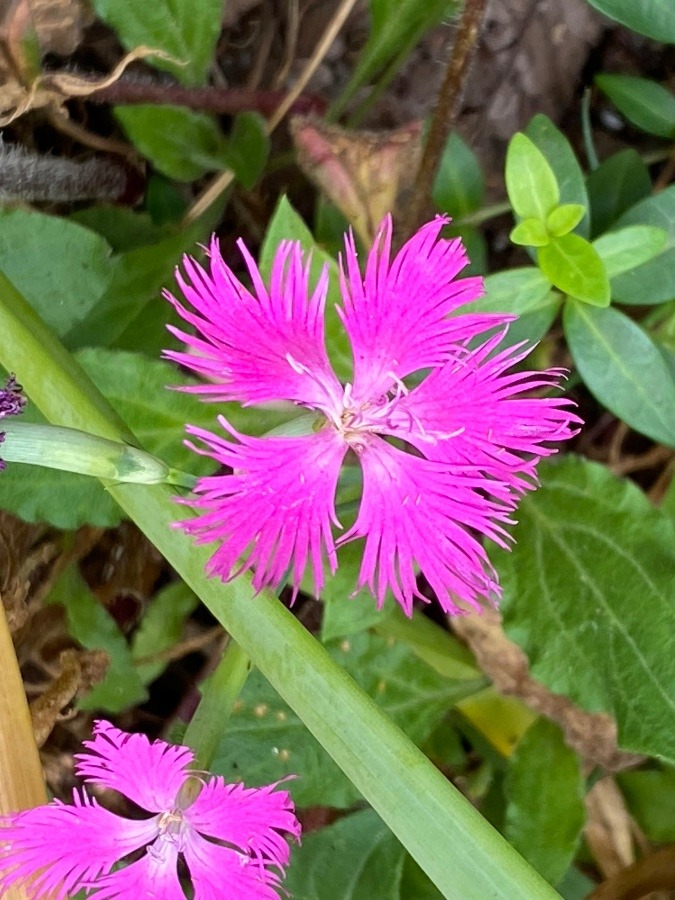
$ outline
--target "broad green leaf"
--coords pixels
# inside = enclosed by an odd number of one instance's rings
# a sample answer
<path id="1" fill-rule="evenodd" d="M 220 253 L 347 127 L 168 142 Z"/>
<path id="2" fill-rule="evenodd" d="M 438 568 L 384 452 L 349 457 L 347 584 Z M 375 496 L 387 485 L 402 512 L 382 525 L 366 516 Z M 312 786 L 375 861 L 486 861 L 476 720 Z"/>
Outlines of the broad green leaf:
<path id="1" fill-rule="evenodd" d="M 262 174 L 269 155 L 269 140 L 265 121 L 262 116 L 255 112 L 243 112 L 235 117 L 233 126 L 228 138 L 227 165 L 234 171 L 238 181 L 248 190 L 253 188 Z"/>
<path id="2" fill-rule="evenodd" d="M 96 204 L 70 214 L 69 219 L 98 234 L 106 240 L 116 255 L 143 246 L 155 244 L 172 233 L 166 227 L 157 225 L 147 212 L 137 212 L 126 206 L 109 204 Z"/>
<path id="3" fill-rule="evenodd" d="M 504 788 L 507 803 L 504 833 L 511 844 L 552 884 L 557 884 L 573 861 L 585 821 L 584 784 L 579 758 L 565 743 L 561 729 L 555 724 L 541 717 L 525 733 L 509 762 Z"/>
<path id="4" fill-rule="evenodd" d="M 671 519 L 655 509 L 635 484 L 612 475 L 605 466 L 569 456 L 539 466 L 540 488 L 520 502 L 513 552 L 494 551 L 491 555 L 499 571 L 504 593 L 501 609 L 507 634 L 523 648 L 529 658 L 531 675 L 556 694 L 565 695 L 588 711 L 609 713 L 617 722 L 619 748 L 675 760 L 675 732 L 672 727 L 675 710 L 675 657 L 668 648 L 675 624 L 675 528 Z"/>
<path id="5" fill-rule="evenodd" d="M 22 209 L 0 211 L 0 270 L 15 284 L 38 313 L 62 338 L 94 308 L 110 284 L 115 271 L 115 266 L 108 243 L 96 233 L 64 218 Z"/>
<path id="6" fill-rule="evenodd" d="M 648 36 L 659 42 L 675 43 L 675 8 L 670 0 L 608 0 L 589 0 L 589 3 L 601 12 L 631 29 Z"/>
<path id="7" fill-rule="evenodd" d="M 302 846 L 293 850 L 290 865 L 284 886 L 295 900 L 409 900 L 439 900 L 442 896 L 423 874 L 416 875 L 415 893 L 404 893 L 414 873 L 407 870 L 410 859 L 402 846 L 374 811 L 367 809 L 349 815 L 330 825 L 303 838 Z"/>
<path id="8" fill-rule="evenodd" d="M 610 302 L 610 289 L 609 280 L 603 264 L 597 252 L 587 240 L 573 233 L 555 238 L 546 246 L 539 249 L 537 256 L 538 265 L 552 284 L 560 290 L 588 304 L 601 307 L 608 306 Z"/>
<path id="9" fill-rule="evenodd" d="M 550 283 L 537 267 L 512 269 L 489 276 L 485 279 L 486 295 L 464 307 L 462 311 L 473 312 L 509 313 L 517 315 L 518 319 L 511 323 L 505 340 L 505 345 L 513 345 L 525 340 L 535 342 L 541 339 L 546 333 L 557 315 L 561 302 L 561 296 L 551 289 Z"/>
<path id="10" fill-rule="evenodd" d="M 285 196 L 281 196 L 268 227 L 260 253 L 259 266 L 264 279 L 269 278 L 275 253 L 282 240 L 298 240 L 306 254 L 311 252 L 310 291 L 315 285 L 324 267 L 328 265 L 329 281 L 325 315 L 326 320 L 325 329 L 327 350 L 338 377 L 347 382 L 351 377 L 352 369 L 351 347 L 347 335 L 335 310 L 335 304 L 340 303 L 341 299 L 337 262 L 317 245 L 310 230 Z"/>
<path id="11" fill-rule="evenodd" d="M 226 776 L 226 780 L 242 776 L 248 785 L 265 784 L 293 773 L 301 776 L 287 785 L 299 806 L 323 805 L 347 808 L 359 799 L 358 792 L 321 748 L 294 713 L 281 699 L 259 672 L 254 671 L 248 679 L 213 764 L 212 771 Z M 422 743 L 455 702 L 475 690 L 475 681 L 457 681 L 444 678 L 424 663 L 403 644 L 364 632 L 328 645 L 330 654 L 398 725 L 416 743 Z"/>
<path id="12" fill-rule="evenodd" d="M 393 609 L 393 600 L 389 594 L 383 608 L 379 610 L 375 601 L 367 588 L 352 596 L 357 582 L 363 554 L 363 549 L 360 543 L 352 542 L 340 548 L 338 555 L 338 567 L 335 574 L 326 573 L 321 598 L 324 602 L 324 609 L 321 630 L 321 637 L 324 642 L 357 633 L 373 626 L 382 621 Z"/>
<path id="13" fill-rule="evenodd" d="M 618 773 L 617 779 L 627 802 L 628 808 L 642 829 L 651 840 L 660 843 L 670 843 L 675 841 L 675 817 L 673 813 L 675 806 L 675 768 L 667 766 L 660 766 L 656 768 Z"/>
<path id="14" fill-rule="evenodd" d="M 664 248 L 668 236 L 663 229 L 652 226 L 644 226 L 636 225 L 609 232 L 596 239 L 593 244 L 604 265 L 607 274 L 610 279 L 636 268 L 659 254 Z"/>
<path id="15" fill-rule="evenodd" d="M 148 3 L 135 0 L 91 0 L 97 15 L 115 30 L 125 49 L 131 50 L 139 46 L 161 49 L 173 57 L 175 61 L 147 58 L 150 64 L 172 72 L 184 84 L 205 84 L 214 56 L 216 44 L 222 26 L 223 0 L 152 0 Z"/>
<path id="16" fill-rule="evenodd" d="M 69 634 L 87 649 L 106 651 L 110 658 L 110 666 L 103 681 L 94 687 L 90 693 L 79 701 L 79 709 L 94 709 L 117 713 L 147 700 L 147 693 L 135 667 L 126 640 L 112 617 L 94 596 L 75 566 L 70 566 L 59 579 L 50 593 L 47 603 L 58 603 L 65 608 Z"/>
<path id="17" fill-rule="evenodd" d="M 348 83 L 337 102 L 331 109 L 332 118 L 338 116 L 359 89 L 370 82 L 394 61 L 401 62 L 416 45 L 424 33 L 455 14 L 459 5 L 457 0 L 428 0 L 424 3 L 414 0 L 369 0 L 370 26 L 368 30 L 368 38 Z"/>
<path id="18" fill-rule="evenodd" d="M 524 132 L 527 136 L 543 154 L 554 173 L 558 186 L 560 204 L 578 204 L 588 211 L 589 203 L 583 174 L 569 141 L 547 116 L 538 113 L 530 120 Z M 590 228 L 589 218 L 587 213 L 576 227 L 576 232 L 584 237 L 588 237 Z"/>
<path id="19" fill-rule="evenodd" d="M 578 204 L 562 204 L 551 211 L 546 222 L 546 226 L 549 232 L 554 236 L 559 237 L 567 234 L 575 228 L 584 216 L 586 211 L 582 205 Z"/>
<path id="20" fill-rule="evenodd" d="M 142 104 L 138 105 L 120 105 L 115 107 L 115 115 L 130 140 L 139 152 L 161 173 L 178 181 L 190 182 L 212 171 L 218 171 L 230 167 L 230 148 L 215 119 L 203 113 L 191 111 L 185 108 L 165 105 L 159 106 Z"/>
<path id="21" fill-rule="evenodd" d="M 142 620 L 134 635 L 131 647 L 131 651 L 138 674 L 143 684 L 148 685 L 162 673 L 168 664 L 169 658 L 161 658 L 162 652 L 170 649 L 178 643 L 184 630 L 186 620 L 198 605 L 199 601 L 196 596 L 181 580 L 161 589 L 152 599 L 144 612 Z M 154 661 L 140 664 L 139 660 L 152 657 L 161 657 Z"/>
<path id="22" fill-rule="evenodd" d="M 631 225 L 650 225 L 664 229 L 668 237 L 663 249 L 656 257 L 639 267 L 614 279 L 612 291 L 616 300 L 634 305 L 649 305 L 667 301 L 675 297 L 675 184 L 653 196 L 648 197 L 623 214 L 615 224 L 615 228 L 619 229 Z"/>
<path id="23" fill-rule="evenodd" d="M 526 246 L 541 247 L 546 246 L 550 241 L 550 236 L 545 224 L 540 218 L 527 218 L 519 222 L 512 230 L 510 234 L 510 239 L 513 243 Z"/>
<path id="24" fill-rule="evenodd" d="M 508 196 L 516 214 L 522 219 L 535 218 L 545 222 L 550 211 L 560 202 L 560 194 L 555 174 L 543 154 L 525 134 L 518 132 L 512 137 L 507 151 L 505 177 Z"/>
<path id="25" fill-rule="evenodd" d="M 666 138 L 672 138 L 675 133 L 675 96 L 666 88 L 654 81 L 630 75 L 616 74 L 600 74 L 595 77 L 596 85 L 603 91 L 622 114 L 633 124 L 647 133 Z"/>
<path id="26" fill-rule="evenodd" d="M 615 308 L 593 309 L 578 303 L 567 302 L 564 312 L 565 335 L 576 365 L 585 383 L 593 395 L 612 412 L 637 431 L 669 446 L 675 446 L 675 384 L 667 366 L 656 345 L 641 327 Z"/>
<path id="27" fill-rule="evenodd" d="M 483 203 L 485 191 L 484 181 L 480 163 L 476 155 L 457 132 L 453 132 L 445 145 L 432 190 L 432 198 L 439 213 L 446 213 L 454 217 L 461 217 L 478 209 Z"/>
<path id="28" fill-rule="evenodd" d="M 612 226 L 620 216 L 641 200 L 649 196 L 651 192 L 651 181 L 648 169 L 638 153 L 634 149 L 630 148 L 618 152 L 607 159 L 587 177 L 587 188 L 590 204 L 593 236 L 601 235 Z"/>

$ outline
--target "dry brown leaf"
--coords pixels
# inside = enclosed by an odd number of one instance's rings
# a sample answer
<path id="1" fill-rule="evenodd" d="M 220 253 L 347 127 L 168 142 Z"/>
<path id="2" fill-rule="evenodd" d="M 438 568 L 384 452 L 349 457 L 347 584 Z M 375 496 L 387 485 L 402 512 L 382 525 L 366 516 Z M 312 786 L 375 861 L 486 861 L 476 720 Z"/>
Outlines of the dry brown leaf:
<path id="1" fill-rule="evenodd" d="M 608 777 L 597 782 L 586 796 L 587 821 L 585 828 L 585 837 L 598 868 L 606 879 L 635 862 L 635 854 L 632 823 L 623 796 L 612 778 Z"/>
<path id="2" fill-rule="evenodd" d="M 567 744 L 579 753 L 590 767 L 599 766 L 608 772 L 615 772 L 640 763 L 644 757 L 617 749 L 616 722 L 606 713 L 587 713 L 565 696 L 554 694 L 530 676 L 526 654 L 518 645 L 508 639 L 502 628 L 500 615 L 496 610 L 488 609 L 481 614 L 470 613 L 452 619 L 452 626 L 456 633 L 465 640 L 477 658 L 479 665 L 502 693 L 519 697 L 529 707 L 556 722 L 563 730 Z"/>
<path id="3" fill-rule="evenodd" d="M 387 213 L 394 212 L 405 203 L 406 195 L 411 189 L 421 154 L 422 122 L 414 122 L 394 131 L 379 132 L 349 131 L 334 125 L 328 125 L 313 117 L 298 117 L 291 118 L 290 128 L 298 156 L 298 163 L 305 173 L 343 214 L 367 247 L 371 247 L 381 221 Z"/>
<path id="4" fill-rule="evenodd" d="M 52 53 L 61 56 L 70 56 L 81 43 L 84 30 L 94 19 L 93 11 L 84 0 L 27 0 L 42 54 Z"/>

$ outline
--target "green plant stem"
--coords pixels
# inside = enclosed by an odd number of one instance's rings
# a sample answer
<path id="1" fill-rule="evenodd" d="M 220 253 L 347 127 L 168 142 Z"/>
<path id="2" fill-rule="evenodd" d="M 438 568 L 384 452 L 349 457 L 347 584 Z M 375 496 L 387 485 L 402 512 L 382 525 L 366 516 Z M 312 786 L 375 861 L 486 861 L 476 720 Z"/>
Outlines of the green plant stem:
<path id="1" fill-rule="evenodd" d="M 596 170 L 600 163 L 595 148 L 590 113 L 591 89 L 587 87 L 583 94 L 581 108 L 581 118 L 583 142 L 590 172 Z"/>
<path id="2" fill-rule="evenodd" d="M 392 830 L 445 897 L 466 900 L 543 900 L 559 896 L 523 859 L 431 763 L 268 590 L 255 596 L 248 577 L 242 575 L 228 585 L 206 577 L 205 566 L 211 550 L 196 546 L 171 524 L 179 516 L 167 485 L 111 485 L 107 490 L 187 583 L 192 588 Z M 4 276 L 0 276 L 0 363 L 16 372 L 28 395 L 52 423 L 78 428 L 117 440 L 133 442 L 133 437 L 72 358 Z"/>
<path id="3" fill-rule="evenodd" d="M 230 638 L 222 653 L 220 660 L 216 668 L 203 685 L 201 689 L 201 700 L 185 731 L 183 742 L 195 751 L 195 759 L 194 768 L 198 770 L 209 770 L 222 736 L 225 731 L 231 715 L 232 709 L 245 683 L 251 668 L 250 659 L 234 640 Z"/>
<path id="4" fill-rule="evenodd" d="M 475 211 L 464 216 L 457 217 L 452 223 L 453 227 L 458 228 L 466 226 L 476 227 L 481 225 L 485 222 L 503 215 L 512 211 L 512 207 L 510 201 L 503 201 L 482 208 Z"/>

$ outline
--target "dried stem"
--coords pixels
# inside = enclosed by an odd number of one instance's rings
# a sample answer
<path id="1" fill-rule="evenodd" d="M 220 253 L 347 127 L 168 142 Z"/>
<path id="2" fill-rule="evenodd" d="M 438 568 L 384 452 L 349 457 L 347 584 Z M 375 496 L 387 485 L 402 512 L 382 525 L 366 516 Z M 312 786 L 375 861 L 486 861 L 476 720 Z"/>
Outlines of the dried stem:
<path id="1" fill-rule="evenodd" d="M 485 10 L 488 0 L 465 0 L 464 8 L 458 26 L 455 41 L 429 129 L 422 158 L 417 174 L 409 205 L 404 216 L 401 240 L 410 235 L 416 230 L 424 214 L 438 166 L 449 134 L 456 121 L 467 74 L 476 48 Z"/>

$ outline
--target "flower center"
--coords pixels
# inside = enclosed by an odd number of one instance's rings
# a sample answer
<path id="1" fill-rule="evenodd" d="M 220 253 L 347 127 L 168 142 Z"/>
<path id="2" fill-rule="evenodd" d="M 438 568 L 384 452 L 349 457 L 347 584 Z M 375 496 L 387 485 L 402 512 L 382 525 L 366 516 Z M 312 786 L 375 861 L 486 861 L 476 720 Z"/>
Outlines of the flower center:
<path id="1" fill-rule="evenodd" d="M 186 838 L 189 826 L 185 818 L 183 810 L 175 806 L 174 808 L 163 813 L 160 817 L 157 825 L 159 838 L 171 843 L 175 844 L 179 852 L 181 851 Z"/>

